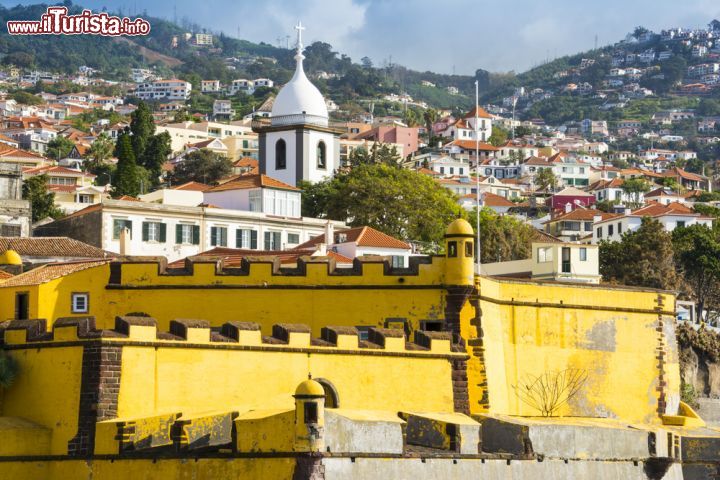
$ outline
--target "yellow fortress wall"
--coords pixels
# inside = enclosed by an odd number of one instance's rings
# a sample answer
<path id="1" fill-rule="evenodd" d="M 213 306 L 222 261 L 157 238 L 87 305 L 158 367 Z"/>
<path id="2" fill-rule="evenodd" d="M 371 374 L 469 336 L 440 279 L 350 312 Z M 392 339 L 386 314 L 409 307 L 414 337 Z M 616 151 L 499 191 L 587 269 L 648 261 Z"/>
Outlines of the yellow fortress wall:
<path id="1" fill-rule="evenodd" d="M 284 268 L 269 259 L 247 259 L 241 268 L 224 268 L 221 261 L 197 259 L 179 270 L 167 269 L 163 259 L 139 258 L 101 264 L 34 286 L 0 286 L 0 318 L 13 318 L 15 293 L 30 291 L 31 317 L 48 319 L 48 327 L 59 317 L 71 316 L 70 299 L 73 292 L 89 292 L 89 315 L 97 318 L 98 328 L 114 328 L 114 317 L 141 313 L 156 318 L 159 330 L 170 330 L 170 321 L 177 318 L 200 318 L 217 328 L 229 321 L 257 322 L 266 336 L 277 323 L 300 323 L 310 325 L 312 336 L 319 337 L 324 326 L 400 328 L 410 340 L 417 329 L 442 329 L 454 335 L 470 356 L 467 361 L 460 361 L 468 376 L 469 403 L 461 411 L 535 416 L 539 413 L 520 401 L 514 389 L 525 378 L 570 368 L 587 372 L 588 379 L 580 393 L 560 413 L 568 415 L 620 418 L 632 422 L 657 422 L 661 414 L 677 412 L 679 396 L 679 372 L 673 325 L 674 298 L 670 293 L 648 290 L 481 277 L 473 278 L 473 233 L 466 222 L 456 222 L 448 228 L 445 256 L 413 257 L 410 268 L 393 270 L 383 258 L 357 258 L 352 269 L 338 269 L 330 259 L 302 258 L 296 268 Z M 190 357 L 178 356 L 177 363 L 187 363 Z"/>
<path id="2" fill-rule="evenodd" d="M 418 335 L 418 344 L 406 344 L 404 336 L 395 330 L 371 330 L 371 341 L 360 341 L 355 331 L 340 327 L 323 329 L 324 339 L 311 339 L 309 327 L 301 325 L 275 325 L 272 337 L 262 337 L 258 324 L 230 323 L 214 334 L 207 323 L 195 321 L 173 321 L 171 332 L 158 332 L 152 318 L 118 318 L 116 330 L 96 331 L 93 318 L 59 320 L 50 334 L 39 321 L 17 321 L 3 328 L 4 349 L 18 362 L 22 374 L 15 385 L 6 392 L 0 413 L 2 417 L 21 418 L 53 432 L 50 445 L 31 444 L 25 455 L 71 455 L 92 453 L 95 422 L 116 418 L 125 419 L 152 418 L 169 415 L 184 418 L 216 412 L 294 409 L 292 394 L 295 386 L 312 376 L 332 390 L 337 405 L 350 410 L 376 410 L 454 412 L 456 390 L 453 378 L 453 362 L 467 358 L 463 352 L 452 352 L 448 334 L 430 332 Z"/>
<path id="3" fill-rule="evenodd" d="M 568 369 L 577 369 L 587 374 L 587 380 L 579 393 L 562 409 L 562 414 L 572 416 L 617 418 L 640 423 L 658 422 L 660 414 L 677 410 L 679 402 L 679 368 L 673 323 L 674 297 L 667 293 L 607 287 L 602 288 L 580 285 L 542 284 L 484 277 L 479 280 L 485 368 L 490 395 L 489 412 L 512 415 L 538 415 L 536 411 L 521 401 L 513 389 L 525 378 Z"/>

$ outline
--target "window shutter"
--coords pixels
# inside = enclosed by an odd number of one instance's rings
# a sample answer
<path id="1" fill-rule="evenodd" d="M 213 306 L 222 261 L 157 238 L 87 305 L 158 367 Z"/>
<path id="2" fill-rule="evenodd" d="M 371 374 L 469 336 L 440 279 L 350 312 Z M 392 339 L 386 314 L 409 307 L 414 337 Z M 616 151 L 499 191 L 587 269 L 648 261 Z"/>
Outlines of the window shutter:
<path id="1" fill-rule="evenodd" d="M 211 246 L 214 246 L 218 245 L 218 228 L 216 227 L 211 227 Z"/>
<path id="2" fill-rule="evenodd" d="M 271 250 L 271 232 L 264 232 L 264 249 L 267 250 Z"/>
<path id="3" fill-rule="evenodd" d="M 281 233 L 279 232 L 274 232 L 273 235 L 273 248 L 274 250 L 278 250 L 282 248 L 281 245 Z"/>
<path id="4" fill-rule="evenodd" d="M 236 229 L 236 245 L 235 243 L 236 248 L 243 248 L 242 239 L 242 229 Z"/>
<path id="5" fill-rule="evenodd" d="M 164 223 L 160 223 L 159 226 L 160 230 L 159 235 L 160 239 L 159 240 L 160 242 L 165 243 L 166 241 L 166 224 Z"/>
<path id="6" fill-rule="evenodd" d="M 147 242 L 149 239 L 149 223 L 147 222 L 142 222 L 142 241 Z"/>
<path id="7" fill-rule="evenodd" d="M 200 228 L 198 225 L 194 225 L 193 227 L 192 225 L 192 244 L 197 245 L 201 244 L 200 243 Z"/>
<path id="8" fill-rule="evenodd" d="M 178 244 L 182 244 L 182 225 L 178 224 L 177 226 L 176 224 L 176 243 Z"/>
<path id="9" fill-rule="evenodd" d="M 227 247 L 227 228 L 221 228 L 220 231 L 221 241 L 221 245 L 225 247 L 226 245 Z"/>
<path id="10" fill-rule="evenodd" d="M 251 230 L 250 233 L 250 248 L 253 249 L 257 249 L 258 238 L 257 237 L 257 231 L 255 230 Z"/>

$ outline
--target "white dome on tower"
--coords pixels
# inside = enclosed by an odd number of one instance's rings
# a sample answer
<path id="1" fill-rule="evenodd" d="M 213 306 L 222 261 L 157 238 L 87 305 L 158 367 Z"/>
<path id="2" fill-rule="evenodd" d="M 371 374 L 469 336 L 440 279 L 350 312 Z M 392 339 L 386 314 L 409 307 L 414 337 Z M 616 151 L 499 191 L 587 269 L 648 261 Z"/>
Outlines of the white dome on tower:
<path id="1" fill-rule="evenodd" d="M 305 58 L 302 54 L 301 31 L 305 28 L 298 24 L 298 42 L 296 58 L 296 70 L 290 81 L 282 87 L 274 101 L 272 109 L 272 125 L 304 123 L 327 125 L 328 113 L 324 98 L 316 86 L 312 84 L 305 74 L 303 66 L 303 59 Z"/>

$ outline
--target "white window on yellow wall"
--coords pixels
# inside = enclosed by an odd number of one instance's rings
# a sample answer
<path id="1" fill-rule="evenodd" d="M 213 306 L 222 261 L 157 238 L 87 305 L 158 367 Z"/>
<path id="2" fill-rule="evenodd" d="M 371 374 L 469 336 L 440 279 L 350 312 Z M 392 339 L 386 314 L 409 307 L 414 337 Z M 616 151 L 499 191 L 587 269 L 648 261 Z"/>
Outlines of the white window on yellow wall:
<path id="1" fill-rule="evenodd" d="M 89 309 L 89 295 L 86 293 L 72 293 L 71 300 L 71 309 L 72 313 L 88 313 Z"/>

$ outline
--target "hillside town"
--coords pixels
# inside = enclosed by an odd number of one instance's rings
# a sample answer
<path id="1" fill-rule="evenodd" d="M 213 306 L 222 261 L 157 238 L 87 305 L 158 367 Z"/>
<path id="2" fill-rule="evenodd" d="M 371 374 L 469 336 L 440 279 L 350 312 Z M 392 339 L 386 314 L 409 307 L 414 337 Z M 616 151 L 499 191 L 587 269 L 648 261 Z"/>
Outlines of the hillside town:
<path id="1" fill-rule="evenodd" d="M 544 64 L 504 83 L 477 70 L 473 102 L 467 77 L 411 72 L 417 82 L 394 82 L 390 67 L 376 68 L 367 57 L 358 65 L 320 41 L 306 46 L 302 22 L 281 46 L 258 45 L 252 55 L 226 56 L 228 38 L 195 25 L 161 25 L 158 44 L 124 38 L 156 62 L 113 69 L 90 63 L 69 71 L 24 66 L 23 52 L 3 53 L 0 64 L 0 431 L 0 478 L 226 478 L 314 480 L 396 478 L 712 479 L 720 465 L 720 20 L 701 28 L 636 29 L 618 43 Z M 221 68 L 182 70 L 211 57 Z M 320 68 L 344 61 L 343 72 Z M 355 75 L 366 83 L 338 85 Z M 189 51 L 181 62 L 167 53 Z"/>

